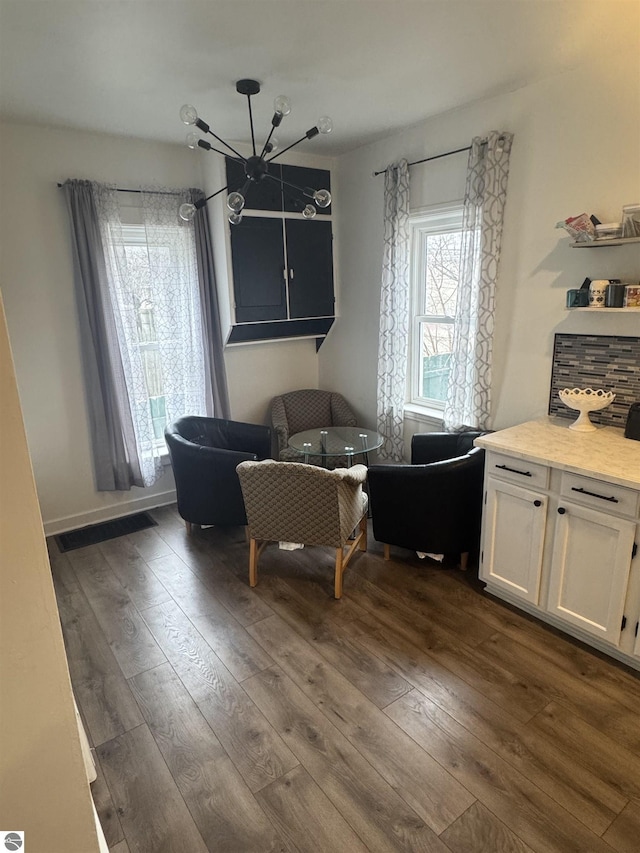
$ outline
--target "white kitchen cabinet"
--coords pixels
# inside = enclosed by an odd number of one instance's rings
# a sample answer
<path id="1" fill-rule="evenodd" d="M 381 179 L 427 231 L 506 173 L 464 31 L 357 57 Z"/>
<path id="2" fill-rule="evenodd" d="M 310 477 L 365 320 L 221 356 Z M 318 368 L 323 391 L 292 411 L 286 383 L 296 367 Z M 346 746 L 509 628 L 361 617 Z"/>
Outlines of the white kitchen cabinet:
<path id="1" fill-rule="evenodd" d="M 631 632 L 630 639 L 632 646 L 631 652 L 634 657 L 638 659 L 638 668 L 640 668 L 640 594 L 634 595 L 632 599 L 628 593 L 627 603 L 631 605 L 630 610 L 633 610 L 632 602 L 639 602 L 636 611 L 630 623 Z M 630 593 L 638 591 L 633 589 L 633 580 L 630 583 Z M 640 528 L 637 536 L 640 538 Z"/>
<path id="2" fill-rule="evenodd" d="M 546 609 L 560 618 L 605 641 L 617 644 L 620 638 L 626 593 L 636 529 L 635 522 L 563 500 L 557 510 L 559 517 L 556 524 L 549 578 L 549 591 Z"/>
<path id="3" fill-rule="evenodd" d="M 547 418 L 480 437 L 476 443 L 487 450 L 480 575 L 490 592 L 640 670 L 640 561 L 636 556 L 640 525 L 640 443 L 624 438 L 621 430 L 608 427 L 583 435 L 570 432 L 566 421 Z"/>
<path id="4" fill-rule="evenodd" d="M 530 491 L 488 476 L 486 485 L 484 518 L 485 532 L 481 578 L 523 600 L 538 604 L 546 523 L 547 497 L 543 493 Z"/>

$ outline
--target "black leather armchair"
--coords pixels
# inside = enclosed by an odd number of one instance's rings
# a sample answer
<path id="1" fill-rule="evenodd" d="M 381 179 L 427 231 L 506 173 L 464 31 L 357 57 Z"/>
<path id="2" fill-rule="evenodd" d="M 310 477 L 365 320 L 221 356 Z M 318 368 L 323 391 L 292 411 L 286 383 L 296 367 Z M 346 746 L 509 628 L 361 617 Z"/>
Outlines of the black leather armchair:
<path id="1" fill-rule="evenodd" d="M 190 532 L 192 524 L 230 526 L 247 525 L 245 508 L 236 468 L 240 462 L 270 458 L 271 446 L 271 431 L 269 427 L 220 419 L 186 415 L 164 429 L 176 484 L 178 511 Z"/>
<path id="2" fill-rule="evenodd" d="M 368 478 L 374 537 L 385 544 L 385 559 L 389 559 L 389 545 L 395 545 L 420 552 L 442 554 L 446 557 L 460 556 L 460 565 L 465 568 L 469 552 L 477 554 L 480 538 L 484 461 L 484 450 L 473 447 L 473 440 L 484 433 L 476 431 L 461 433 L 429 433 L 413 435 L 411 465 L 374 465 L 369 467 Z"/>

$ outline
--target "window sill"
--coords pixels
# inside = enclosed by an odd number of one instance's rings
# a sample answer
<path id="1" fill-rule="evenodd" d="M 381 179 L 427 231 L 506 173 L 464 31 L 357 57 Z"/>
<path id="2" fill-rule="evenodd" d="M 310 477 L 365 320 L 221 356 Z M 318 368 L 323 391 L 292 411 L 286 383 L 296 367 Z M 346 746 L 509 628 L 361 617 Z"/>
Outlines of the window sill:
<path id="1" fill-rule="evenodd" d="M 404 409 L 405 416 L 415 421 L 442 427 L 443 423 L 443 411 L 439 409 L 433 408 L 412 403 L 406 403 Z"/>

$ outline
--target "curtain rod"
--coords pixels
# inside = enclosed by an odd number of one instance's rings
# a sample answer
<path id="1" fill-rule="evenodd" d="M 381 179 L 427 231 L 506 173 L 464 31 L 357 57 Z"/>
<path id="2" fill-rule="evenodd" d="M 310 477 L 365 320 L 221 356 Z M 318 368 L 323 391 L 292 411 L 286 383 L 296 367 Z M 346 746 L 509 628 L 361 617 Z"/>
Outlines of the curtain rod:
<path id="1" fill-rule="evenodd" d="M 117 192 L 130 193 L 138 193 L 172 195 L 180 195 L 183 193 L 180 191 L 159 191 L 136 189 L 129 189 L 116 187 L 115 190 Z M 57 184 L 57 188 L 62 188 L 64 184 L 59 182 Z"/>
<path id="2" fill-rule="evenodd" d="M 412 166 L 450 156 L 451 155 L 471 150 L 471 146 L 467 146 L 462 148 L 457 149 L 447 152 L 408 163 L 408 166 Z M 378 171 L 374 171 L 372 176 L 377 176 L 384 173 L 388 170 L 386 169 Z"/>

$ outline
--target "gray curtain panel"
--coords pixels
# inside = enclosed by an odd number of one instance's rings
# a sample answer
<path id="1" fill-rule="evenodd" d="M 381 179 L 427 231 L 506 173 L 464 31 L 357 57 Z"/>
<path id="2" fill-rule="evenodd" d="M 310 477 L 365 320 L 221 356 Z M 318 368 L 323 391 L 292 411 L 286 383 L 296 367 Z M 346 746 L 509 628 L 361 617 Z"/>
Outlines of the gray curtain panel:
<path id="1" fill-rule="evenodd" d="M 136 444 L 128 396 L 107 279 L 103 246 L 92 182 L 68 179 L 62 186 L 70 218 L 75 287 L 79 321 L 83 367 L 85 376 L 96 486 L 99 491 L 128 490 L 133 485 L 143 485 L 140 467 L 137 463 Z"/>
<path id="2" fill-rule="evenodd" d="M 383 436 L 384 442 L 378 453 L 380 459 L 396 462 L 402 461 L 404 454 L 403 425 L 408 352 L 409 328 L 409 263 L 410 237 L 408 224 L 409 214 L 409 168 L 406 159 L 386 168 L 384 199 L 384 250 L 381 291 L 377 383 L 377 430 Z"/>
<path id="3" fill-rule="evenodd" d="M 211 235 L 207 207 L 199 209 L 194 220 L 195 238 L 198 274 L 205 345 L 205 355 L 208 365 L 207 374 L 210 380 L 207 384 L 207 414 L 226 419 L 231 417 L 226 373 L 223 349 L 224 345 L 220 324 L 220 315 L 212 248 Z M 191 203 L 204 198 L 204 193 L 198 189 L 190 189 Z"/>
<path id="4" fill-rule="evenodd" d="M 448 395 L 444 410 L 444 422 L 446 430 L 456 430 L 464 428 L 485 429 L 489 427 L 491 411 L 491 374 L 495 303 L 495 288 L 498 275 L 512 140 L 512 133 L 491 131 L 485 139 L 478 137 L 473 139 L 468 161 L 464 206 L 460 273 Z"/>
<path id="5" fill-rule="evenodd" d="M 229 418 L 229 406 L 210 235 L 206 209 L 200 211 L 192 227 L 177 218 L 179 202 L 203 197 L 201 190 L 142 190 L 140 198 L 145 241 L 130 244 L 120 217 L 120 202 L 116 189 L 96 182 L 69 180 L 63 186 L 71 223 L 74 270 L 96 482 L 98 491 L 127 490 L 132 486 L 149 487 L 162 475 L 164 444 L 157 433 L 149 396 L 163 400 L 169 422 L 184 415 L 212 415 Z M 142 326 L 140 312 L 132 309 L 140 299 L 152 301 L 152 316 Z M 146 336 L 152 323 L 153 341 Z M 141 347 L 143 341 L 154 346 Z"/>

